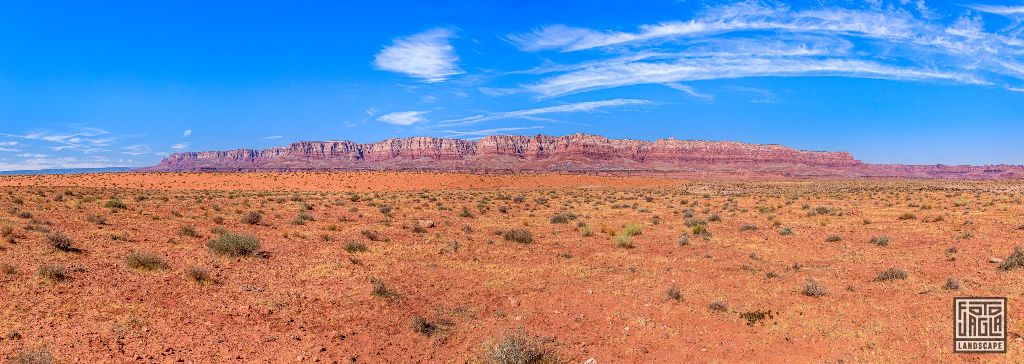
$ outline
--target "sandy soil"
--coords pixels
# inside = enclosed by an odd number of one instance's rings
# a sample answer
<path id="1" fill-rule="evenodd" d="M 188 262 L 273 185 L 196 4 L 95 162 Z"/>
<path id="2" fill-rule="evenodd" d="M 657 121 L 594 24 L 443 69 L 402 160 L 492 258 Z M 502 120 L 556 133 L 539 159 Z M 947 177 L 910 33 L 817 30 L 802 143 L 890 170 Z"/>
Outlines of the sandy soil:
<path id="1" fill-rule="evenodd" d="M 815 181 L 725 182 L 629 177 L 474 175 L 410 173 L 254 173 L 250 174 L 114 174 L 63 176 L 0 177 L 0 359 L 36 352 L 52 355 L 58 362 L 488 362 L 511 334 L 522 334 L 521 346 L 537 348 L 541 360 L 573 363 L 676 362 L 1011 362 L 1024 359 L 1024 267 L 1002 272 L 990 258 L 1007 259 L 1015 245 L 1024 245 L 1024 182 Z M 1009 296 L 1008 354 L 980 355 L 952 354 L 952 298 L 956 296 Z M 260 241 L 260 251 L 250 257 L 218 255 L 207 246 L 226 231 L 252 235 Z M 126 258 L 133 252 L 150 253 L 159 260 L 131 266 Z M 878 273 L 891 267 L 905 271 L 905 279 L 877 281 Z M 40 275 L 44 265 L 61 265 L 65 278 Z M 529 232 L 532 243 L 509 241 L 515 228 Z M 196 268 L 208 272 L 211 280 L 197 283 L 189 273 Z M 808 279 L 816 280 L 823 295 L 805 295 Z M 67 236 L 71 246 L 60 250 L 58 233 Z M 262 217 L 257 225 L 245 221 L 253 211 Z M 960 284 L 957 290 L 945 288 L 951 277 Z M 887 236 L 884 247 L 870 240 Z"/>

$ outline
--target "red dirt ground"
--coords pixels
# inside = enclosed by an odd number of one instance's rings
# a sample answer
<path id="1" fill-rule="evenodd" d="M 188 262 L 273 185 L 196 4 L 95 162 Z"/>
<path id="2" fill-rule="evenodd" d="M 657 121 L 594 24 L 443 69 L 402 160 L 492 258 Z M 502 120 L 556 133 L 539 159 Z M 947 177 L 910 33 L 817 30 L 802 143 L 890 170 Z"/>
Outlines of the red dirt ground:
<path id="1" fill-rule="evenodd" d="M 40 350 L 63 362 L 484 362 L 495 360 L 494 346 L 511 332 L 521 331 L 558 362 L 581 363 L 592 357 L 598 362 L 1012 362 L 1024 359 L 1024 267 L 1003 271 L 990 258 L 1007 259 L 1015 245 L 1024 245 L 1024 185 L 1020 182 L 843 181 L 727 182 L 652 178 L 549 175 L 366 173 L 119 174 L 0 177 L 0 350 L 0 359 Z M 952 354 L 952 300 L 954 296 L 1009 296 L 1008 353 L 989 355 Z M 216 255 L 206 245 L 223 230 L 257 236 L 265 254 L 235 258 Z M 125 258 L 131 251 L 154 253 L 167 267 L 148 271 L 128 266 Z M 36 274 L 46 264 L 63 265 L 68 278 L 54 281 Z M 906 271 L 906 279 L 876 282 L 876 275 L 892 266 Z M 534 241 L 524 244 L 504 239 L 502 232 L 525 228 Z M 59 231 L 72 241 L 71 251 L 55 250 L 48 238 Z M 214 283 L 196 283 L 186 274 L 193 266 L 209 271 Z M 817 298 L 801 293 L 808 278 L 818 281 L 826 294 Z M 411 329 L 417 317 L 439 328 L 429 336 Z M 262 212 L 263 222 L 253 226 L 242 221 L 252 211 Z M 771 315 L 750 324 L 743 314 L 771 311 Z M 389 294 L 374 295 L 374 282 L 382 282 Z M 883 235 L 891 239 L 886 247 L 868 242 Z M 960 290 L 944 289 L 949 278 L 960 281 Z M 703 237 L 694 226 L 704 226 L 711 234 Z M 418 228 L 421 220 L 430 220 L 435 226 Z M 347 249 L 362 243 L 367 251 Z"/>

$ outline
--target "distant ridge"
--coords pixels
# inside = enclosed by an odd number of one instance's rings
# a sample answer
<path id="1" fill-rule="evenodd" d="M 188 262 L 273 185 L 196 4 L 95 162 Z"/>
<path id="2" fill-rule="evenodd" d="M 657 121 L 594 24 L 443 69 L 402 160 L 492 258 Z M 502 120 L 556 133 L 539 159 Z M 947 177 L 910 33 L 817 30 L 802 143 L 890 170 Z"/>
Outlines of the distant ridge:
<path id="1" fill-rule="evenodd" d="M 847 152 L 806 151 L 773 144 L 754 144 L 737 142 L 664 139 L 649 141 L 605 138 L 601 136 L 578 133 L 564 136 L 548 136 L 494 135 L 475 141 L 458 139 L 425 137 L 395 138 L 373 143 L 360 144 L 348 141 L 296 142 L 288 146 L 261 150 L 249 149 L 175 153 L 163 159 L 158 165 L 142 169 L 146 171 L 318 171 L 341 170 L 409 170 L 502 173 L 533 172 L 664 174 L 751 177 L 881 177 L 962 179 L 1001 179 L 1024 178 L 1024 167 L 1011 165 L 969 166 L 870 164 L 855 159 Z"/>
<path id="2" fill-rule="evenodd" d="M 60 169 L 21 170 L 0 171 L 0 175 L 29 175 L 52 174 L 77 174 L 100 173 L 125 172 L 137 169 L 139 167 L 104 167 L 102 168 L 82 168 Z"/>

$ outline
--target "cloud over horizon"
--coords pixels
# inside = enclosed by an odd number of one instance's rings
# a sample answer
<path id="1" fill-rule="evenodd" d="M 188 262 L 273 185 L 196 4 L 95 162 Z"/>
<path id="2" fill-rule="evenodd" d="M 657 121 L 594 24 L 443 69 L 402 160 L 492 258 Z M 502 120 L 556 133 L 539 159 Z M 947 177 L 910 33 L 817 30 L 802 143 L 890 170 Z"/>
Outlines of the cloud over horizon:
<path id="1" fill-rule="evenodd" d="M 455 35 L 451 29 L 437 28 L 412 35 L 395 39 L 392 44 L 384 47 L 375 57 L 374 64 L 378 69 L 405 74 L 412 77 L 418 78 L 425 82 L 430 83 L 442 82 L 452 76 L 464 73 L 457 65 L 459 59 L 450 41 Z"/>
<path id="2" fill-rule="evenodd" d="M 847 7 L 825 6 L 797 9 L 777 2 L 753 0 L 706 8 L 693 18 L 637 26 L 635 31 L 605 31 L 559 24 L 540 27 L 528 32 L 510 34 L 505 38 L 525 52 L 556 52 L 560 54 L 581 54 L 587 61 L 543 67 L 536 71 L 543 77 L 523 85 L 524 89 L 546 98 L 594 90 L 634 85 L 755 77 L 800 77 L 829 76 L 994 86 L 1012 89 L 1024 83 L 1024 40 L 1019 38 L 1020 25 L 993 32 L 986 31 L 982 17 L 970 14 L 970 9 L 1006 15 L 1018 14 L 1024 7 L 973 5 L 947 23 L 934 18 L 934 13 L 921 2 L 907 8 L 864 5 Z"/>

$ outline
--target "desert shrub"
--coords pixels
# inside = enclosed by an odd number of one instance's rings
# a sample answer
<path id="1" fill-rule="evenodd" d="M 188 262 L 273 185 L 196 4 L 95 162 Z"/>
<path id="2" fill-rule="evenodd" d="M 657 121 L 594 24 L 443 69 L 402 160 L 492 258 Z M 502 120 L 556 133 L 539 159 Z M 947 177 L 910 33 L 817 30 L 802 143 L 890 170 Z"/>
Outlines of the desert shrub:
<path id="1" fill-rule="evenodd" d="M 558 359 L 552 350 L 546 348 L 540 340 L 529 336 L 521 330 L 517 330 L 507 335 L 491 345 L 487 352 L 487 358 L 490 362 L 498 364 L 528 364 L 557 363 Z"/>
<path id="2" fill-rule="evenodd" d="M 250 211 L 245 215 L 241 218 L 241 222 L 245 224 L 254 225 L 259 225 L 263 223 L 263 216 L 261 212 L 257 211 Z"/>
<path id="3" fill-rule="evenodd" d="M 509 241 L 513 241 L 522 244 L 528 244 L 533 242 L 533 238 L 531 233 L 527 230 L 523 229 L 511 229 L 503 232 L 502 236 L 504 240 Z"/>
<path id="4" fill-rule="evenodd" d="M 630 235 L 623 233 L 624 234 L 619 234 L 614 237 L 615 244 L 619 247 L 629 249 L 635 248 L 635 246 Z"/>
<path id="5" fill-rule="evenodd" d="M 784 227 L 779 230 L 779 234 L 784 236 L 791 235 L 794 233 L 792 227 Z"/>
<path id="6" fill-rule="evenodd" d="M 380 236 L 380 234 L 375 231 L 367 229 L 365 229 L 361 231 L 361 233 L 365 238 L 371 241 L 382 241 L 385 239 L 384 238 Z"/>
<path id="7" fill-rule="evenodd" d="M 165 269 L 168 267 L 164 260 L 155 254 L 147 252 L 138 252 L 132 251 L 125 258 L 125 262 L 130 268 L 142 270 L 156 270 Z"/>
<path id="8" fill-rule="evenodd" d="M 825 289 L 815 280 L 810 278 L 805 281 L 801 291 L 801 293 L 807 296 L 812 297 L 820 297 L 826 294 Z"/>
<path id="9" fill-rule="evenodd" d="M 467 218 L 471 218 L 474 216 L 472 212 L 466 207 L 463 207 L 460 213 L 459 214 L 460 217 Z"/>
<path id="10" fill-rule="evenodd" d="M 98 225 L 105 225 L 107 222 L 105 218 L 102 216 L 93 214 L 88 216 L 87 216 L 86 220 L 91 223 Z"/>
<path id="11" fill-rule="evenodd" d="M 917 219 L 917 217 L 915 214 L 907 212 L 902 214 L 898 217 L 898 220 L 910 220 Z"/>
<path id="12" fill-rule="evenodd" d="M 350 241 L 346 243 L 344 248 L 347 252 L 351 253 L 364 252 L 368 250 L 366 245 L 364 243 L 357 241 Z"/>
<path id="13" fill-rule="evenodd" d="M 721 217 L 717 214 L 711 214 L 713 215 L 709 215 L 707 219 L 708 222 L 719 222 L 721 221 Z"/>
<path id="14" fill-rule="evenodd" d="M 217 238 L 209 242 L 207 245 L 210 250 L 219 255 L 234 257 L 243 256 L 247 256 L 255 254 L 260 250 L 260 241 L 254 236 L 227 232 L 222 234 Z"/>
<path id="15" fill-rule="evenodd" d="M 906 279 L 907 273 L 902 269 L 893 267 L 885 270 L 879 273 L 874 280 L 877 281 L 882 281 L 899 280 Z"/>
<path id="16" fill-rule="evenodd" d="M 1016 246 L 1011 254 L 999 264 L 999 269 L 1003 271 L 1007 271 L 1019 268 L 1024 268 L 1024 249 L 1018 246 Z"/>
<path id="17" fill-rule="evenodd" d="M 37 272 L 40 277 L 52 281 L 57 282 L 66 280 L 68 278 L 66 269 L 62 265 L 54 264 L 47 264 L 41 266 Z"/>
<path id="18" fill-rule="evenodd" d="M 39 348 L 41 349 L 32 349 L 24 351 L 21 351 L 9 357 L 7 363 L 12 364 L 50 364 L 54 363 L 54 357 L 45 349 Z"/>
<path id="19" fill-rule="evenodd" d="M 943 288 L 947 290 L 959 290 L 961 286 L 961 284 L 959 280 L 954 278 L 948 278 Z"/>
<path id="20" fill-rule="evenodd" d="M 876 237 L 872 237 L 869 241 L 870 243 L 875 245 L 884 247 L 889 245 L 890 243 L 890 238 L 887 236 L 874 236 Z"/>
<path id="21" fill-rule="evenodd" d="M 12 236 L 14 231 L 14 227 L 10 225 L 4 225 L 0 226 L 0 236 L 5 237 Z"/>
<path id="22" fill-rule="evenodd" d="M 771 310 L 764 311 L 759 309 L 760 310 L 750 311 L 744 312 L 740 314 L 740 317 L 746 320 L 746 324 L 749 326 L 753 326 L 756 324 L 761 322 L 766 319 L 771 319 L 774 315 Z"/>
<path id="23" fill-rule="evenodd" d="M 212 220 L 215 224 L 223 224 L 224 220 L 224 218 L 223 217 L 218 215 L 213 217 Z"/>
<path id="24" fill-rule="evenodd" d="M 710 302 L 708 305 L 708 309 L 712 311 L 716 311 L 721 312 L 727 311 L 727 306 L 725 302 L 721 300 L 717 300 Z"/>
<path id="25" fill-rule="evenodd" d="M 71 251 L 75 248 L 72 247 L 73 242 L 69 237 L 64 234 L 60 232 L 53 232 L 47 235 L 47 240 L 51 247 L 58 250 L 68 252 L 66 251 Z"/>
<path id="26" fill-rule="evenodd" d="M 683 234 L 678 237 L 680 238 L 677 238 L 677 244 L 680 246 L 686 246 L 690 245 L 689 237 L 687 234 L 683 233 Z"/>
<path id="27" fill-rule="evenodd" d="M 190 267 L 186 273 L 189 278 L 194 282 L 198 284 L 206 284 L 212 282 L 212 278 L 210 274 L 207 269 L 200 267 Z"/>
<path id="28" fill-rule="evenodd" d="M 595 235 L 594 229 L 589 226 L 582 226 L 580 230 L 583 236 L 587 237 L 591 237 Z"/>
<path id="29" fill-rule="evenodd" d="M 0 272 L 1 272 L 6 275 L 12 275 L 17 274 L 17 269 L 13 265 L 4 263 L 6 264 L 4 264 L 0 265 Z"/>
<path id="30" fill-rule="evenodd" d="M 554 215 L 550 218 L 550 222 L 556 224 L 564 224 L 570 221 L 577 219 L 577 217 L 574 213 L 568 212 L 558 213 Z"/>
<path id="31" fill-rule="evenodd" d="M 313 216 L 304 211 L 298 213 L 296 217 L 292 220 L 292 224 L 295 225 L 304 225 L 306 222 L 315 220 Z"/>
<path id="32" fill-rule="evenodd" d="M 753 231 L 757 231 L 758 229 L 758 227 L 754 225 L 750 224 L 745 224 L 741 226 L 740 225 L 739 231 L 744 232 Z"/>
<path id="33" fill-rule="evenodd" d="M 842 236 L 834 234 L 827 237 L 826 236 L 825 242 L 838 242 L 843 240 Z"/>
<path id="34" fill-rule="evenodd" d="M 439 327 L 434 323 L 422 317 L 415 317 L 410 325 L 411 329 L 415 332 L 423 335 L 429 337 L 438 331 Z"/>
<path id="35" fill-rule="evenodd" d="M 389 289 L 383 281 L 375 279 L 371 280 L 373 288 L 372 289 L 372 294 L 379 297 L 386 298 L 393 298 L 397 296 L 397 293 Z"/>
<path id="36" fill-rule="evenodd" d="M 509 207 L 505 205 L 502 205 L 498 207 L 498 211 L 503 214 L 507 214 L 509 211 Z"/>
<path id="37" fill-rule="evenodd" d="M 107 201 L 104 206 L 113 210 L 116 210 L 123 209 L 127 208 L 127 205 L 119 199 L 118 198 L 114 198 Z"/>
<path id="38" fill-rule="evenodd" d="M 695 225 L 691 227 L 691 231 L 692 235 L 702 237 L 709 240 L 712 235 L 710 231 L 705 224 L 698 224 L 700 225 Z"/>
<path id="39" fill-rule="evenodd" d="M 623 234 L 630 236 L 637 236 L 642 234 L 642 229 L 641 225 L 634 223 L 629 223 L 624 226 Z"/>
<path id="40" fill-rule="evenodd" d="M 184 225 L 179 228 L 178 233 L 179 235 L 187 237 L 198 237 L 200 236 L 197 230 L 193 227 L 188 225 Z"/>
<path id="41" fill-rule="evenodd" d="M 669 300 L 680 301 L 682 300 L 682 294 L 678 287 L 676 285 L 672 285 L 665 293 Z"/>

